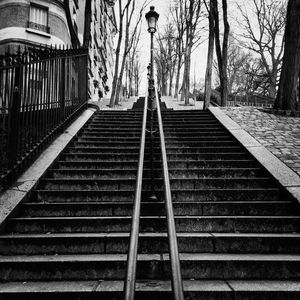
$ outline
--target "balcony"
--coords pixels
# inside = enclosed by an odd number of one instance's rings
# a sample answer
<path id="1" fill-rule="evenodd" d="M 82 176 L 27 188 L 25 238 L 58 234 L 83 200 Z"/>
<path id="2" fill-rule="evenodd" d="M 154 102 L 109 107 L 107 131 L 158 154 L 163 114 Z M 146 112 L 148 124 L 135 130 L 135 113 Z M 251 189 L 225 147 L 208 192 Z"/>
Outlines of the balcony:
<path id="1" fill-rule="evenodd" d="M 33 29 L 41 31 L 48 33 L 50 33 L 50 28 L 51 27 L 47 26 L 37 23 L 33 23 L 35 22 L 28 21 L 27 27 Z"/>

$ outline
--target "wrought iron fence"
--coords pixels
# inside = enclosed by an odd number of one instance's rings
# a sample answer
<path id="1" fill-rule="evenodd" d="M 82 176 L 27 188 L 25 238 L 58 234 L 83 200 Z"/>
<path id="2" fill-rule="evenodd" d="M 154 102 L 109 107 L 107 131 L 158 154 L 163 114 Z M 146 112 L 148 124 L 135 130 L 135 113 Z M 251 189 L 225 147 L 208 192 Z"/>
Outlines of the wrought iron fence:
<path id="1" fill-rule="evenodd" d="M 69 121 L 87 105 L 87 49 L 67 50 L 50 48 L 45 50 L 33 50 L 0 56 L 0 168 L 1 184 L 0 188 L 7 184 L 27 165 L 32 161 L 47 143 L 51 141 L 65 126 Z"/>
<path id="2" fill-rule="evenodd" d="M 242 96 L 236 95 L 231 97 L 231 100 L 227 101 L 227 106 L 238 106 L 236 105 L 245 106 L 251 106 L 268 108 L 272 108 L 274 105 L 275 99 L 269 97 L 258 95 L 248 95 Z"/>

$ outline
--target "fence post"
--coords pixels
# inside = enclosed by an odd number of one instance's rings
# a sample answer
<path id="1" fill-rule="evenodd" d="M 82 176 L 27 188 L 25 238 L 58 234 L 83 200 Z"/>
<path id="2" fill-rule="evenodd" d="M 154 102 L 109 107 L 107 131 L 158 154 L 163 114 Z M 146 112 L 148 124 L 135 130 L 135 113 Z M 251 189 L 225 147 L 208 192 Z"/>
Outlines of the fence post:
<path id="1" fill-rule="evenodd" d="M 65 59 L 64 55 L 61 60 L 61 79 L 60 100 L 60 105 L 61 119 L 62 123 L 64 121 L 65 113 L 65 78 L 66 80 L 65 71 Z"/>
<path id="2" fill-rule="evenodd" d="M 12 100 L 10 108 L 9 116 L 8 129 L 8 165 L 11 169 L 15 164 L 17 160 L 18 156 L 19 136 L 20 136 L 19 131 L 20 114 L 21 100 L 21 79 L 22 81 L 21 63 L 17 63 L 19 64 L 15 67 L 15 78 L 14 82 Z"/>

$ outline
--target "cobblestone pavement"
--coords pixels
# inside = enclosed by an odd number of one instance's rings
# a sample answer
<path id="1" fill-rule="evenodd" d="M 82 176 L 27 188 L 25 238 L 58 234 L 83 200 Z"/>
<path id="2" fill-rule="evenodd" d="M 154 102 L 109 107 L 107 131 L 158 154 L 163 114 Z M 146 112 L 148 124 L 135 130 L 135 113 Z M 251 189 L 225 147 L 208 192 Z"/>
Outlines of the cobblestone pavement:
<path id="1" fill-rule="evenodd" d="M 300 118 L 281 116 L 267 113 L 252 107 L 242 107 L 234 108 L 222 108 L 224 112 L 265 147 L 299 175 L 300 175 Z"/>

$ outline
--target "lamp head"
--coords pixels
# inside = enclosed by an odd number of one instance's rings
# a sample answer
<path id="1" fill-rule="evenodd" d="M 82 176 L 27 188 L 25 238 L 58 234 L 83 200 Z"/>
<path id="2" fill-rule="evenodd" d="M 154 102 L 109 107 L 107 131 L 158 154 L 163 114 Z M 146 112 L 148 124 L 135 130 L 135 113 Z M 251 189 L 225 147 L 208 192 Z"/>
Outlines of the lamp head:
<path id="1" fill-rule="evenodd" d="M 148 23 L 148 32 L 151 33 L 155 33 L 156 31 L 157 21 L 159 17 L 159 15 L 154 9 L 156 8 L 153 6 L 151 6 L 149 12 L 145 14 L 146 19 Z"/>

